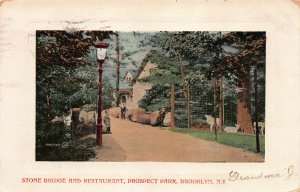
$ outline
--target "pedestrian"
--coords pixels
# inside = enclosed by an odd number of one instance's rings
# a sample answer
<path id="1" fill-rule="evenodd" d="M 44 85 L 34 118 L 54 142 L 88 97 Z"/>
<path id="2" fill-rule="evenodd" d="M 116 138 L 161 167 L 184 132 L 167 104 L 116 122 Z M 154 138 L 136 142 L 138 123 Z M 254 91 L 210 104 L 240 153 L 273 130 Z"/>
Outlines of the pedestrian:
<path id="1" fill-rule="evenodd" d="M 110 118 L 108 112 L 108 110 L 105 110 L 104 123 L 105 129 L 106 127 L 106 132 L 107 134 L 111 134 L 112 133 L 110 129 Z"/>
<path id="2" fill-rule="evenodd" d="M 159 112 L 158 122 L 159 124 L 160 129 L 163 125 L 163 123 L 166 113 L 167 113 L 167 109 L 165 108 L 161 108 Z"/>
<path id="3" fill-rule="evenodd" d="M 125 119 L 125 114 L 127 110 L 127 109 L 124 103 L 122 103 L 121 106 L 121 119 Z"/>

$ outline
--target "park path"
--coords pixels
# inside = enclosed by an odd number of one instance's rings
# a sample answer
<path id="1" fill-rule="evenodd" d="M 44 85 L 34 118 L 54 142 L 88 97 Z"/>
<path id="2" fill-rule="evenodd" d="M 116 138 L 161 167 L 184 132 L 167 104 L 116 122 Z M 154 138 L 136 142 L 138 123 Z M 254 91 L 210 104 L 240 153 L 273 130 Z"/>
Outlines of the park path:
<path id="1" fill-rule="evenodd" d="M 96 149 L 96 157 L 90 160 L 93 161 L 144 161 L 167 162 L 264 162 L 263 158 L 261 155 L 241 149 L 223 145 L 221 144 L 196 138 L 189 135 L 170 131 L 166 128 L 154 127 L 133 122 L 126 120 L 117 119 L 112 117 L 111 120 L 111 128 L 112 134 L 103 134 L 103 147 Z"/>

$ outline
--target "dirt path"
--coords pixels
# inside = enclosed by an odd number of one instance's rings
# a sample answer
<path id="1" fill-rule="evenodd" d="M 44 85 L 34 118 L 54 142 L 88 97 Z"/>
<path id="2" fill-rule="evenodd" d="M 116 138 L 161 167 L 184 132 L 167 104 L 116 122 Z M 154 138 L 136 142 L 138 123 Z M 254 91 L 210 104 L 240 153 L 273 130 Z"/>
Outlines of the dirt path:
<path id="1" fill-rule="evenodd" d="M 263 157 L 261 155 L 246 151 L 242 149 L 227 146 L 213 142 L 199 139 L 188 135 L 169 131 L 165 128 L 161 129 L 157 127 L 153 127 L 148 125 L 144 125 L 126 120 L 111 118 L 112 135 L 103 135 L 103 147 L 97 150 L 96 157 L 90 161 L 148 161 L 171 162 L 259 162 L 263 161 Z"/>

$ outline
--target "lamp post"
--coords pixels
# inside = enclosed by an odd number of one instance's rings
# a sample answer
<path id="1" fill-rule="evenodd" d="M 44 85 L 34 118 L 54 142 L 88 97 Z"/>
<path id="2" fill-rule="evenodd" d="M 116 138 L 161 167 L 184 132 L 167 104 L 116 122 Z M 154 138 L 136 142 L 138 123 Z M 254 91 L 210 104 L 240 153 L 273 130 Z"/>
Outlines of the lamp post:
<path id="1" fill-rule="evenodd" d="M 96 144 L 101 147 L 102 145 L 102 126 L 103 128 L 102 121 L 102 81 L 102 76 L 103 68 L 102 66 L 105 60 L 106 53 L 108 48 L 109 44 L 101 42 L 102 43 L 96 43 L 95 46 L 96 48 L 97 60 L 99 64 L 98 69 L 99 74 L 98 95 L 98 112 L 97 123 L 96 140 Z"/>

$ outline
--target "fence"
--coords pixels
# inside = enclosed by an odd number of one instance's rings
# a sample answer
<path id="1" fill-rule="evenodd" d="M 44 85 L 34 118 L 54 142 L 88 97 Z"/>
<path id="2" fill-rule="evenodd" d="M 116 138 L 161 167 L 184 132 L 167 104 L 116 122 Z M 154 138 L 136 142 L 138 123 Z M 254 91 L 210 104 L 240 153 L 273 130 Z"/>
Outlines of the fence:
<path id="1" fill-rule="evenodd" d="M 214 95 L 213 84 L 209 85 L 204 85 L 200 84 L 194 85 L 192 84 L 185 87 L 181 84 L 174 85 L 175 92 L 174 113 L 174 117 L 175 127 L 182 128 L 188 128 L 189 126 L 192 128 L 197 128 L 208 129 L 207 123 L 205 115 L 209 115 L 213 116 L 214 114 L 213 110 L 214 106 Z M 227 96 L 223 97 L 223 102 L 220 102 L 220 91 L 217 86 L 216 93 L 216 117 L 218 118 L 220 114 L 220 106 L 223 110 L 222 117 L 223 121 L 222 125 L 234 126 L 236 122 L 236 95 Z"/>

